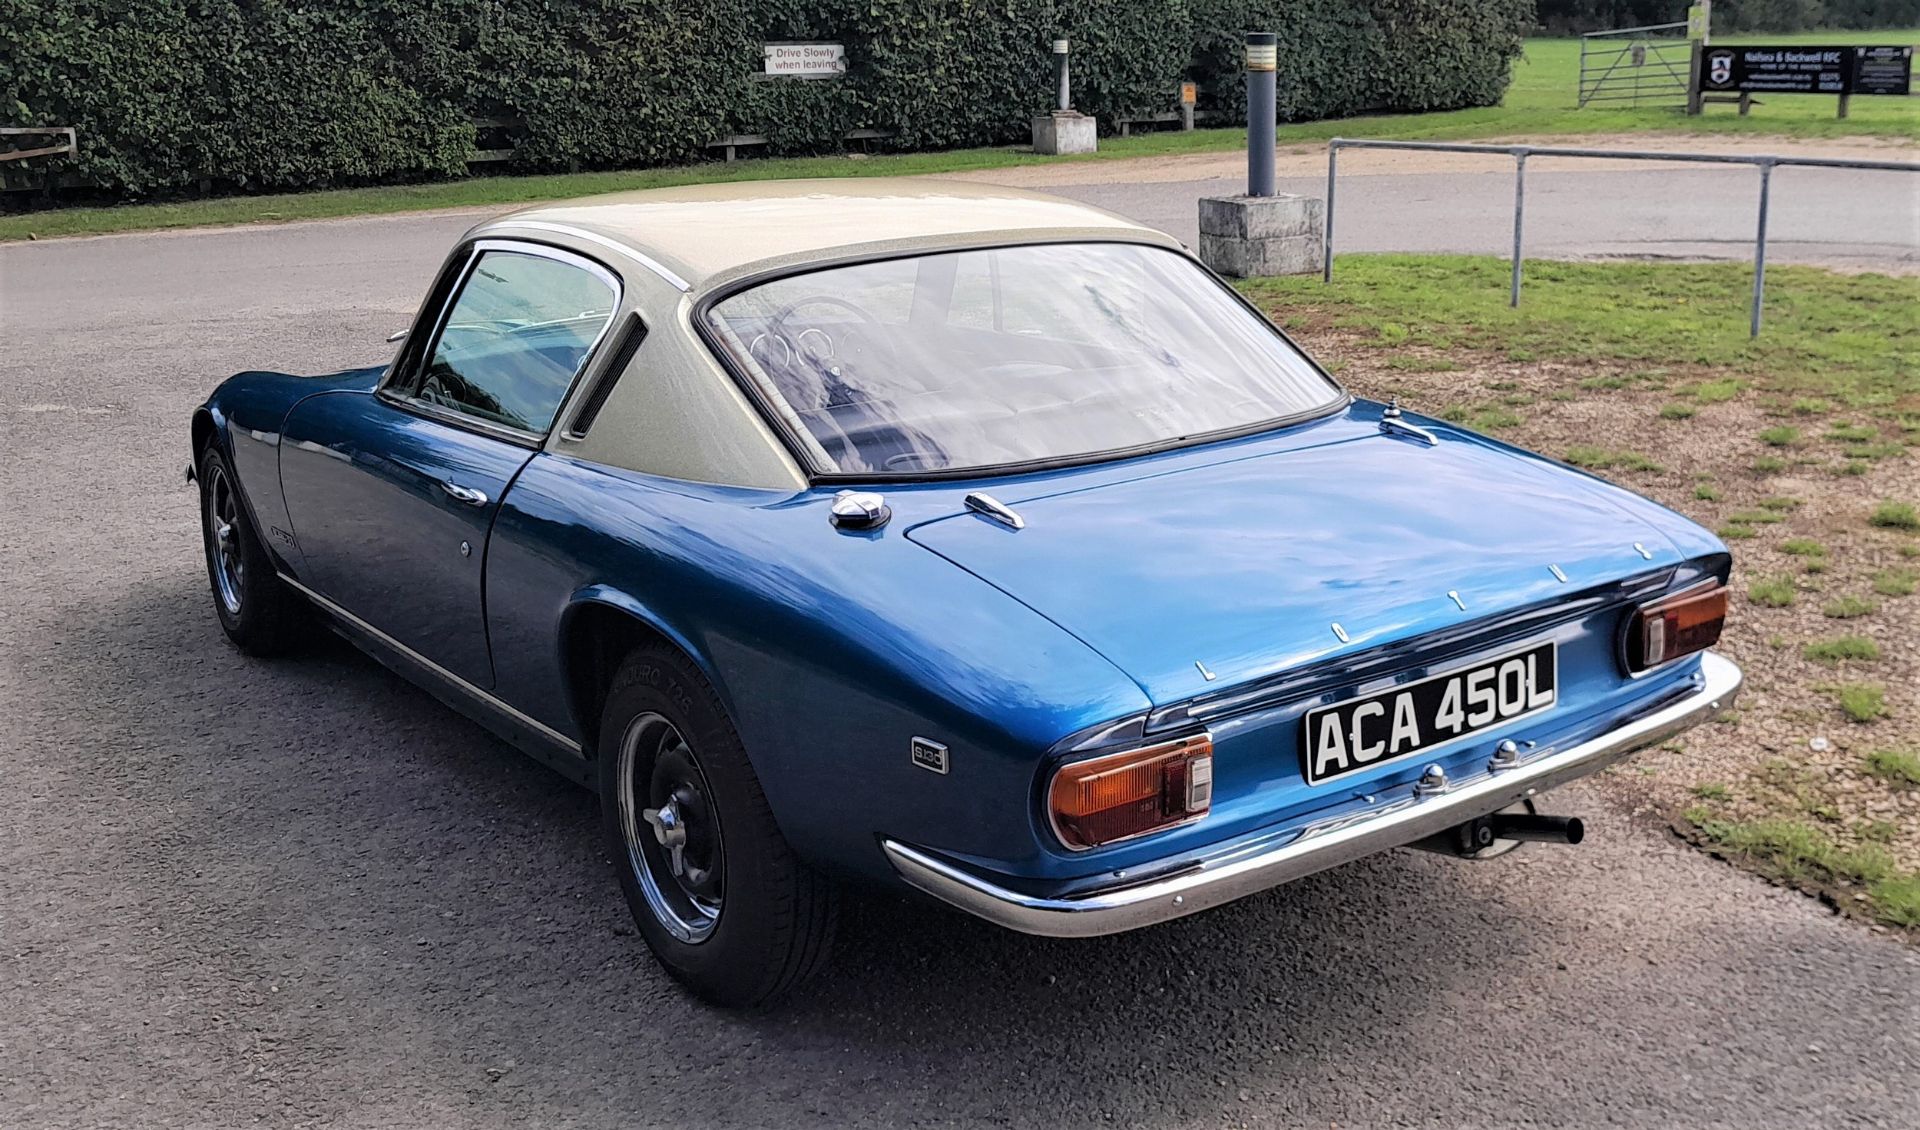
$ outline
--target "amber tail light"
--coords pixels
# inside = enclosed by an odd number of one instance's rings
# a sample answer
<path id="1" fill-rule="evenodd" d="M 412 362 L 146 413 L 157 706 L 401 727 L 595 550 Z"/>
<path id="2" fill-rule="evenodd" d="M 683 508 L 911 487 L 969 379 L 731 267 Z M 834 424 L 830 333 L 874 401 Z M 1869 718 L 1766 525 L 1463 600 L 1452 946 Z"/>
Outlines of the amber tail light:
<path id="1" fill-rule="evenodd" d="M 1065 765 L 1055 772 L 1048 790 L 1048 807 L 1057 834 L 1066 846 L 1078 850 L 1110 843 L 1195 820 L 1208 813 L 1212 796 L 1212 745 L 1210 735 L 1201 734 Z"/>
<path id="2" fill-rule="evenodd" d="M 1631 616 L 1626 637 L 1625 658 L 1630 671 L 1643 671 L 1712 646 L 1720 639 L 1728 607 L 1728 593 L 1724 585 L 1715 582 L 1709 587 L 1696 588 L 1642 606 Z"/>

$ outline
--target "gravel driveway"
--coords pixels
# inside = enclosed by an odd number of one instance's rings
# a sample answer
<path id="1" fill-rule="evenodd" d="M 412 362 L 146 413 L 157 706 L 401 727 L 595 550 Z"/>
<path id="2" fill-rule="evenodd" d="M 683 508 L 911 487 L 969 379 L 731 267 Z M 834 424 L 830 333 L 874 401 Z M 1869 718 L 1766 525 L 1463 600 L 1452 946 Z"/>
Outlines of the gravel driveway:
<path id="1" fill-rule="evenodd" d="M 1022 938 L 930 908 L 871 898 L 855 902 L 833 972 L 781 1012 L 737 1017 L 698 1007 L 659 975 L 633 932 L 592 828 L 592 800 L 340 644 L 273 664 L 245 660 L 223 643 L 207 602 L 192 492 L 181 480 L 189 409 L 227 372 L 252 365 L 315 368 L 380 358 L 462 219 L 438 216 L 0 247 L 0 436 L 6 451 L 0 529 L 0 1126 L 321 1126 L 1416 1125 L 1911 1126 L 1920 1104 L 1920 954 L 1686 849 L 1627 809 L 1628 783 L 1600 781 L 1560 793 L 1554 808 L 1591 818 L 1586 846 L 1533 848 L 1491 866 L 1398 852 L 1134 936 L 1075 943 Z"/>

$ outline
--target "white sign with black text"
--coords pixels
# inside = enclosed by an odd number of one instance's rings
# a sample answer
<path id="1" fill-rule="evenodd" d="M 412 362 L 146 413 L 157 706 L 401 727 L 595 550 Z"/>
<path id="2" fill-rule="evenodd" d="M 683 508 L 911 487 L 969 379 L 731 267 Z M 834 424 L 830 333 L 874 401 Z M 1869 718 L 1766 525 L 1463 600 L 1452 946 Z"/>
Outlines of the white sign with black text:
<path id="1" fill-rule="evenodd" d="M 769 76 L 796 77 L 837 77 L 846 72 L 845 46 L 837 43 L 768 43 L 763 45 L 765 74 Z"/>

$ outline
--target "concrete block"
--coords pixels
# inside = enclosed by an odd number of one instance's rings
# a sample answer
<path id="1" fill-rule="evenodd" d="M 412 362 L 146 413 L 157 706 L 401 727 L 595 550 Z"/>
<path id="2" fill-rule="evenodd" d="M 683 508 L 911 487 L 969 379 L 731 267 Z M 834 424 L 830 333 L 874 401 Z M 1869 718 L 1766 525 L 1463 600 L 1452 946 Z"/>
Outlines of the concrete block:
<path id="1" fill-rule="evenodd" d="M 1322 232 L 1324 224 L 1324 204 L 1319 198 L 1285 194 L 1268 197 L 1241 196 L 1202 198 L 1199 203 L 1199 229 L 1202 233 L 1244 239 L 1281 238 Z"/>
<path id="2" fill-rule="evenodd" d="M 1262 240 L 1244 240 L 1202 233 L 1199 238 L 1199 258 L 1213 270 L 1228 277 L 1249 278 L 1293 274 L 1318 274 L 1323 266 L 1323 241 L 1318 237 L 1301 236 Z"/>
<path id="3" fill-rule="evenodd" d="M 1093 153 L 1097 151 L 1097 126 L 1095 118 L 1072 111 L 1057 111 L 1050 114 L 1037 117 L 1032 120 L 1033 147 L 1036 153 L 1050 155 Z"/>
<path id="4" fill-rule="evenodd" d="M 1271 197 L 1245 197 L 1203 198 L 1199 203 L 1199 258 L 1211 268 L 1228 277 L 1257 277 L 1320 272 L 1324 261 L 1323 202 L 1316 198 L 1286 195 Z"/>

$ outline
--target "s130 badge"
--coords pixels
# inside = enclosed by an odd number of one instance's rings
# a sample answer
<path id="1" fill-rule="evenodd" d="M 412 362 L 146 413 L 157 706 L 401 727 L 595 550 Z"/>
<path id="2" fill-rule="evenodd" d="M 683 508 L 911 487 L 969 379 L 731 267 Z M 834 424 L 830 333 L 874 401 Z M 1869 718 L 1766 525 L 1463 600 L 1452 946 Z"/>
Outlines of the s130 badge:
<path id="1" fill-rule="evenodd" d="M 949 752 L 947 746 L 927 739 L 915 736 L 911 742 L 911 759 L 913 764 L 929 771 L 944 775 L 949 772 Z"/>

